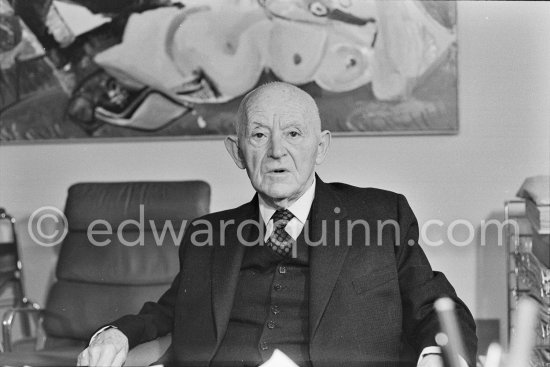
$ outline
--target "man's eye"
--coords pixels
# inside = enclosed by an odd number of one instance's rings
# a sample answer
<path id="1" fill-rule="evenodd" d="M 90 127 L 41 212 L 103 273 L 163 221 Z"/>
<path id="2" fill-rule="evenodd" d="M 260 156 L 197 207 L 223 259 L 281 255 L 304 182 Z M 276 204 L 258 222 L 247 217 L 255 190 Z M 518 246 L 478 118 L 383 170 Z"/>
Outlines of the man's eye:
<path id="1" fill-rule="evenodd" d="M 301 134 L 297 131 L 292 131 L 288 133 L 290 134 L 289 135 L 294 138 L 295 137 L 301 136 L 299 135 Z"/>
<path id="2" fill-rule="evenodd" d="M 256 132 L 255 134 L 254 132 L 252 136 L 255 138 L 260 139 L 266 136 L 264 135 L 266 134 L 264 134 L 260 132 Z"/>

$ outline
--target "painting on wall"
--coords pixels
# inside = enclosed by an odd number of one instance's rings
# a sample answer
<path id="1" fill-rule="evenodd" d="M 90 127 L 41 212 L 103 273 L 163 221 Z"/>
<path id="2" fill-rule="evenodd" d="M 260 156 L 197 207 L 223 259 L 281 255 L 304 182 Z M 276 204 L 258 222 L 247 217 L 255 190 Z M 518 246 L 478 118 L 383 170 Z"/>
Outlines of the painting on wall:
<path id="1" fill-rule="evenodd" d="M 315 0 L 148 0 L 117 2 L 80 0 L 68 2 L 55 0 L 30 2 L 0 0 L 0 143 L 60 141 L 86 141 L 103 139 L 216 138 L 232 134 L 238 104 L 244 95 L 258 85 L 271 81 L 285 81 L 296 85 L 310 93 L 318 104 L 324 128 L 338 135 L 452 134 L 458 133 L 456 3 L 449 1 Z"/>

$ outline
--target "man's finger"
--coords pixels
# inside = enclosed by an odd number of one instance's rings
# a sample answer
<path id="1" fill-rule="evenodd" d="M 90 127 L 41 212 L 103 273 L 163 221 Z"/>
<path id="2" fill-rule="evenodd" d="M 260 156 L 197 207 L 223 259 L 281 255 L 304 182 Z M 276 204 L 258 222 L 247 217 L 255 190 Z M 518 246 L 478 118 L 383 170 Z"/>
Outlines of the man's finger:
<path id="1" fill-rule="evenodd" d="M 121 367 L 124 362 L 125 362 L 127 355 L 127 354 L 125 350 L 120 350 L 122 351 L 119 351 L 115 357 L 115 358 L 112 363 L 112 366 L 117 367 Z"/>
<path id="2" fill-rule="evenodd" d="M 103 345 L 100 347 L 96 347 L 99 352 L 98 354 L 97 362 L 95 363 L 92 362 L 91 366 L 104 367 L 112 366 L 112 365 L 117 353 L 115 346 L 111 345 Z"/>
<path id="3" fill-rule="evenodd" d="M 88 351 L 87 356 L 88 362 L 87 366 L 97 366 L 98 364 L 99 359 L 101 355 L 100 350 L 98 347 L 89 346 L 87 349 Z"/>
<path id="4" fill-rule="evenodd" d="M 89 365 L 88 350 L 87 348 L 79 354 L 77 361 L 77 366 L 87 366 Z"/>

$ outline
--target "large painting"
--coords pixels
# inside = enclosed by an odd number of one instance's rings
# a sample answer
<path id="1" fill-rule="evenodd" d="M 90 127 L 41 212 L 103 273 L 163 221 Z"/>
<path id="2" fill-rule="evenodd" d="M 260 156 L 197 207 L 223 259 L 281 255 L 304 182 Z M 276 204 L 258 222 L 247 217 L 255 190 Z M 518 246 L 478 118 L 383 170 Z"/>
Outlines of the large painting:
<path id="1" fill-rule="evenodd" d="M 91 139 L 216 138 L 232 133 L 237 107 L 243 95 L 259 84 L 279 80 L 297 85 L 311 94 L 319 105 L 323 126 L 337 135 L 452 134 L 458 133 L 456 3 L 450 1 L 318 0 L 228 0 L 70 1 L 37 0 L 32 2 L 0 0 L 0 142 L 87 141 Z"/>

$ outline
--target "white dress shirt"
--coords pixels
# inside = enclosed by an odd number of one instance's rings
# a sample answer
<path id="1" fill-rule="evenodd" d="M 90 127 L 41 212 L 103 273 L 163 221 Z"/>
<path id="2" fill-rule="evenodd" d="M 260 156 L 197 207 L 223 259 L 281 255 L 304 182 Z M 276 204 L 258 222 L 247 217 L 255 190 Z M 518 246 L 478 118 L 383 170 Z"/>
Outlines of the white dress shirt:
<path id="1" fill-rule="evenodd" d="M 316 184 L 315 177 L 313 182 L 303 195 L 294 203 L 286 209 L 290 211 L 294 216 L 287 224 L 285 228 L 286 232 L 295 240 L 299 237 L 308 217 L 314 197 Z M 266 242 L 274 230 L 274 225 L 272 217 L 276 210 L 276 209 L 268 205 L 263 198 L 259 195 L 259 209 L 263 222 L 266 223 L 266 229 L 264 239 Z"/>

